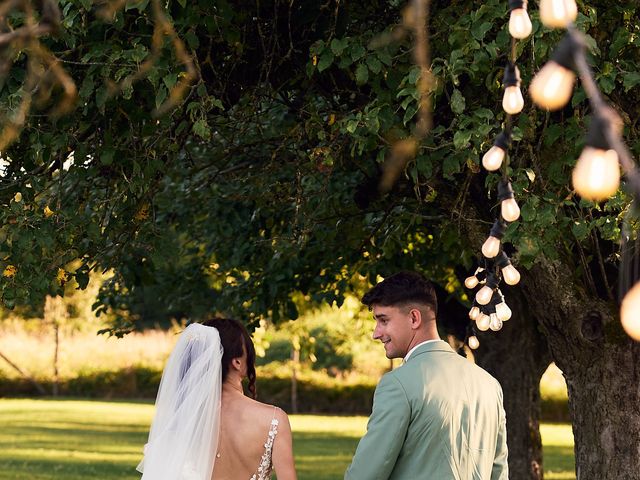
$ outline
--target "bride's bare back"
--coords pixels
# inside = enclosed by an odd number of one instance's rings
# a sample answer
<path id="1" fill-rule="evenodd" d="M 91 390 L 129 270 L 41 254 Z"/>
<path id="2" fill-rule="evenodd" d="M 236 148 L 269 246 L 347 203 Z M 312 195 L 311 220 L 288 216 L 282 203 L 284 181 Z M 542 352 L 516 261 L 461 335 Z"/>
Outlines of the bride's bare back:
<path id="1" fill-rule="evenodd" d="M 222 393 L 221 420 L 220 434 L 212 480 L 260 480 L 259 469 L 268 444 L 270 430 L 275 433 L 271 454 L 272 464 L 279 480 L 296 480 L 292 448 L 292 438 L 290 425 L 286 413 L 278 408 L 258 402 L 245 396 L 232 383 L 224 383 Z M 272 427 L 272 422 L 275 418 L 277 425 Z"/>

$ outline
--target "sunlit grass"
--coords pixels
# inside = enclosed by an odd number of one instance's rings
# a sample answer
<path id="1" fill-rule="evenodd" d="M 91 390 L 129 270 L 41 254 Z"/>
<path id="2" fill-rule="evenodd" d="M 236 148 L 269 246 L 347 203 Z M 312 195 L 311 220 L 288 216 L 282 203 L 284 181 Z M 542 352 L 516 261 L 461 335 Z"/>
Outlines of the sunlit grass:
<path id="1" fill-rule="evenodd" d="M 545 479 L 554 480 L 575 480 L 575 470 L 574 447 L 573 435 L 571 425 L 565 424 L 543 424 L 541 427 L 541 432 L 544 448 L 544 453 Z"/>
<path id="2" fill-rule="evenodd" d="M 134 469 L 140 459 L 141 449 L 146 440 L 148 427 L 153 415 L 153 405 L 149 403 L 66 400 L 0 400 L 0 478 L 4 480 L 51 480 L 55 479 L 76 480 L 91 478 L 106 480 L 131 480 L 140 478 Z M 358 416 L 351 417 L 300 415 L 291 415 L 291 421 L 294 432 L 295 457 L 300 480 L 325 480 L 342 478 L 360 437 L 366 429 L 366 417 Z M 553 480 L 575 480 L 573 465 L 573 440 L 570 425 L 555 425 L 543 425 L 542 434 L 545 447 L 545 478 Z"/>

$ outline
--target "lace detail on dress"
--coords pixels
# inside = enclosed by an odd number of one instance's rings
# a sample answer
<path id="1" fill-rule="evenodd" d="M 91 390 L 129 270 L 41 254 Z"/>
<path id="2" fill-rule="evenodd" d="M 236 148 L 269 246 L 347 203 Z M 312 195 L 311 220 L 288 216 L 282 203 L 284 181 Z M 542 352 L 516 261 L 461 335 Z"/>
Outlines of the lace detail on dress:
<path id="1" fill-rule="evenodd" d="M 276 409 L 274 407 L 274 416 L 271 422 L 270 428 L 267 439 L 264 445 L 265 449 L 256 473 L 252 476 L 250 480 L 268 480 L 271 478 L 272 464 L 272 451 L 275 438 L 278 432 L 277 428 L 279 423 L 275 417 L 276 413 Z"/>

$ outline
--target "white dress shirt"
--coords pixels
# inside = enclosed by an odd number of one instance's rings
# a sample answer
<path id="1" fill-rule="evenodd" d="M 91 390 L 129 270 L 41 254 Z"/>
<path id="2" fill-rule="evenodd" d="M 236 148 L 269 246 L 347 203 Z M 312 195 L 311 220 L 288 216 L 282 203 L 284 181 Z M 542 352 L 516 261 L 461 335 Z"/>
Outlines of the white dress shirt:
<path id="1" fill-rule="evenodd" d="M 412 353 L 419 347 L 428 343 L 441 341 L 441 339 L 430 339 L 432 340 L 427 340 L 420 343 L 414 346 L 405 356 L 403 361 L 406 362 L 409 358 Z"/>

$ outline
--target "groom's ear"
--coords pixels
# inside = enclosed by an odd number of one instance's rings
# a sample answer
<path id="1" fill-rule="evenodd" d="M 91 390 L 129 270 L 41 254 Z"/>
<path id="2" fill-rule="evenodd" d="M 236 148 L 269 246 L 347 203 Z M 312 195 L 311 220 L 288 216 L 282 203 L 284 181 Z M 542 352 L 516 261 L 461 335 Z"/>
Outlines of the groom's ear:
<path id="1" fill-rule="evenodd" d="M 409 313 L 411 320 L 411 325 L 412 329 L 417 329 L 421 327 L 423 323 L 423 318 L 422 313 L 419 309 L 415 308 L 412 308 Z"/>

